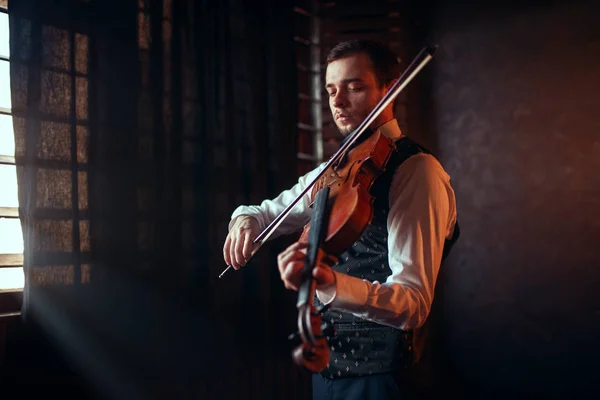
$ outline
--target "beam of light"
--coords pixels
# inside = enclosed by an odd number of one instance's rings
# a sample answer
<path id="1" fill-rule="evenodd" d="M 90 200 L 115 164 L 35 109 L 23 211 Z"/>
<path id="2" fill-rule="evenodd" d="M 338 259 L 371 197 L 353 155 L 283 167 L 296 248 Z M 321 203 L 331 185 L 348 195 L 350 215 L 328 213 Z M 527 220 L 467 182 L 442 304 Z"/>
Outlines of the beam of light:
<path id="1" fill-rule="evenodd" d="M 34 316 L 49 338 L 76 369 L 98 391 L 104 391 L 109 398 L 142 398 L 129 378 L 127 366 L 116 362 L 119 358 L 110 347 L 112 341 L 104 336 L 98 326 L 92 328 L 90 321 L 85 321 L 93 316 L 87 315 L 74 315 L 72 304 L 61 304 L 60 295 L 52 296 L 42 293 L 45 289 L 32 291 L 31 296 L 32 309 Z"/>
<path id="2" fill-rule="evenodd" d="M 204 385 L 201 381 L 217 371 L 227 371 L 236 355 L 231 345 L 235 339 L 235 332 L 207 310 L 195 310 L 175 298 L 172 293 L 161 290 L 160 286 L 118 273 L 107 273 L 107 284 L 81 287 L 53 287 L 30 288 L 31 315 L 38 323 L 44 333 L 99 398 L 121 399 L 182 398 L 189 391 Z"/>

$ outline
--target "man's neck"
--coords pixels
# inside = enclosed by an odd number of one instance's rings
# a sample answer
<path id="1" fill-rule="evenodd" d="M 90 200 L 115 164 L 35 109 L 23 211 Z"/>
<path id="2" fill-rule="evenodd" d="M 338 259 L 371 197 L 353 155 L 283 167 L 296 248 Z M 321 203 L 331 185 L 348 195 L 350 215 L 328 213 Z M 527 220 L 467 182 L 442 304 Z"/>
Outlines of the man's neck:
<path id="1" fill-rule="evenodd" d="M 403 136 L 403 134 L 400 128 L 396 119 L 392 118 L 381 125 L 376 129 L 380 129 L 383 135 L 395 141 L 396 140 Z"/>

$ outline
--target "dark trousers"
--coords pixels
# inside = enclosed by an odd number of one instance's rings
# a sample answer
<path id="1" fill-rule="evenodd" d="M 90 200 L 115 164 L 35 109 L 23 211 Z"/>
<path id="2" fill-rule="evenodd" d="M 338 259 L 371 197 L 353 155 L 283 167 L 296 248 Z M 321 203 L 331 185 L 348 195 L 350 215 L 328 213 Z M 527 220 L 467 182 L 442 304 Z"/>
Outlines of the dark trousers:
<path id="1" fill-rule="evenodd" d="M 348 378 L 333 380 L 327 379 L 319 374 L 312 374 L 313 400 L 391 400 L 404 399 L 397 385 L 393 375 L 390 373 L 353 378 Z"/>

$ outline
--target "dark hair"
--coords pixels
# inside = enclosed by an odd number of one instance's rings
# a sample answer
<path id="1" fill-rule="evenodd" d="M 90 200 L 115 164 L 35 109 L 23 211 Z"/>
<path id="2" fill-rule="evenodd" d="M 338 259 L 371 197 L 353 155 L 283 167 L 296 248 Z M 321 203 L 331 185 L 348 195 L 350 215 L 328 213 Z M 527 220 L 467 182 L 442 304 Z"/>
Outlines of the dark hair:
<path id="1" fill-rule="evenodd" d="M 327 64 L 339 59 L 360 53 L 366 54 L 370 59 L 372 63 L 377 81 L 380 86 L 387 84 L 391 81 L 399 76 L 400 70 L 400 66 L 396 55 L 384 44 L 373 40 L 359 40 L 355 39 L 341 42 L 331 49 L 327 57 Z"/>

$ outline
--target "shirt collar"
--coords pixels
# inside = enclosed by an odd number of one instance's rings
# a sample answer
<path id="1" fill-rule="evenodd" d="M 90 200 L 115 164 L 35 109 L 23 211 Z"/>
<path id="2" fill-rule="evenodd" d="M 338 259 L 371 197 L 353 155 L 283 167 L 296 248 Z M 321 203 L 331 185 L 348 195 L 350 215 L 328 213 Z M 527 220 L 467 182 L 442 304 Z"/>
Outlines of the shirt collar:
<path id="1" fill-rule="evenodd" d="M 404 136 L 398 124 L 397 119 L 393 118 L 379 127 L 383 135 L 389 138 L 394 141 L 396 141 Z"/>

